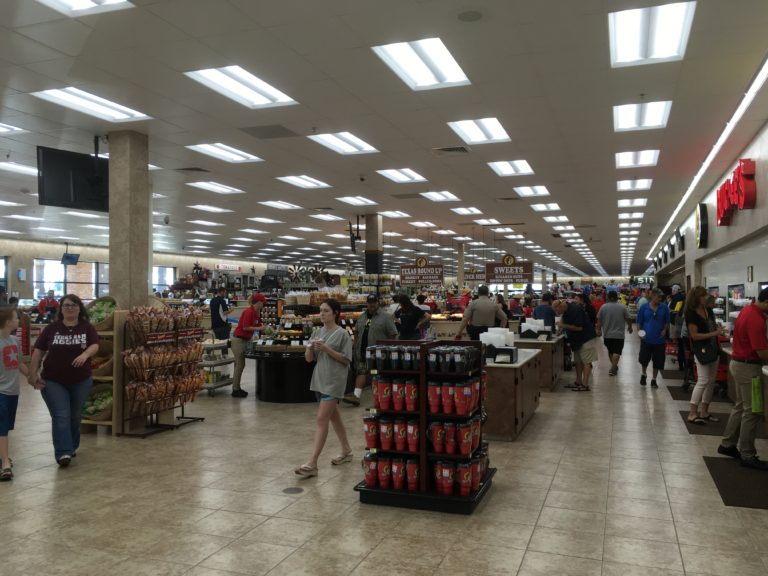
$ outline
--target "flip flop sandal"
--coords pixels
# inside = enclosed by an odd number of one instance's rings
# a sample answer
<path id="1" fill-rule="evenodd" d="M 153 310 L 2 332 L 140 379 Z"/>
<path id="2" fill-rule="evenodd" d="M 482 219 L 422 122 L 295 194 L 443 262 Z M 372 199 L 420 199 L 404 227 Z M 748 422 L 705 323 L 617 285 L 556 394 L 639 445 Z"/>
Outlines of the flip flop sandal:
<path id="1" fill-rule="evenodd" d="M 692 424 L 701 425 L 706 425 L 706 419 L 698 417 L 692 420 L 688 419 L 687 418 L 688 423 Z"/>
<path id="2" fill-rule="evenodd" d="M 8 481 L 12 479 L 13 477 L 13 473 L 11 469 L 12 468 L 3 468 L 0 472 L 0 481 Z"/>
<path id="3" fill-rule="evenodd" d="M 579 385 L 581 386 L 574 386 L 570 389 L 575 392 L 591 391 L 589 386 Z"/>
<path id="4" fill-rule="evenodd" d="M 295 474 L 307 478 L 317 476 L 318 472 L 317 467 L 311 467 L 306 465 L 302 465 L 294 470 Z"/>
<path id="5" fill-rule="evenodd" d="M 719 418 L 715 417 L 710 414 L 711 415 L 709 415 L 705 417 L 701 417 L 702 420 L 713 422 L 719 422 L 720 420 Z"/>
<path id="6" fill-rule="evenodd" d="M 353 457 L 353 453 L 349 451 L 349 453 L 342 455 L 336 457 L 331 460 L 332 465 L 340 465 L 346 463 L 351 462 Z"/>

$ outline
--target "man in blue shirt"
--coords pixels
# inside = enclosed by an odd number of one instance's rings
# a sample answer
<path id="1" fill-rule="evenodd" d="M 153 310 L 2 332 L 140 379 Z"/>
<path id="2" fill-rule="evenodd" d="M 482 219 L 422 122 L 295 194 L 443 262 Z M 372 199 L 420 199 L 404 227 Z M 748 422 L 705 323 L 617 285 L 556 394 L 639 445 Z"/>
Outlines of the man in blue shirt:
<path id="1" fill-rule="evenodd" d="M 554 330 L 555 322 L 555 314 L 551 306 L 553 299 L 552 294 L 546 291 L 542 296 L 541 303 L 533 309 L 533 318 L 539 320 L 543 320 L 545 325 Z"/>
<path id="2" fill-rule="evenodd" d="M 651 384 L 651 388 L 658 388 L 657 380 L 658 372 L 664 367 L 665 357 L 665 344 L 670 318 L 670 311 L 664 300 L 665 296 L 662 290 L 655 289 L 651 291 L 650 301 L 638 309 L 636 322 L 638 327 L 638 333 L 641 338 L 641 345 L 639 355 L 639 361 L 642 367 L 642 372 L 640 383 L 644 387 L 647 382 L 647 368 L 649 363 L 653 361 L 653 370 Z"/>
<path id="3" fill-rule="evenodd" d="M 564 330 L 570 346 L 574 353 L 576 373 L 576 381 L 571 387 L 573 391 L 590 391 L 589 380 L 592 370 L 592 364 L 597 361 L 596 331 L 594 325 L 581 305 L 560 300 L 555 300 L 552 304 L 552 308 L 556 315 L 561 316 L 561 320 L 558 327 Z"/>

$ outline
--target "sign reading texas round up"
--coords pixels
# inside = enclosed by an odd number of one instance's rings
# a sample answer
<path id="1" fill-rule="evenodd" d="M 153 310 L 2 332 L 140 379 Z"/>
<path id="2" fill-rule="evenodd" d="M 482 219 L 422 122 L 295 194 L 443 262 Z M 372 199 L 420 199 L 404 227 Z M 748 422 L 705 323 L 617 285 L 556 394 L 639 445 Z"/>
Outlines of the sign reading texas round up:
<path id="1" fill-rule="evenodd" d="M 443 284 L 444 274 L 442 264 L 430 265 L 424 257 L 417 259 L 414 265 L 401 265 L 400 270 L 400 282 L 402 286 L 415 286 L 438 285 Z"/>
<path id="2" fill-rule="evenodd" d="M 486 281 L 490 284 L 533 283 L 533 263 L 529 261 L 519 262 L 511 255 L 507 255 L 502 258 L 502 262 L 498 263 L 486 263 Z"/>

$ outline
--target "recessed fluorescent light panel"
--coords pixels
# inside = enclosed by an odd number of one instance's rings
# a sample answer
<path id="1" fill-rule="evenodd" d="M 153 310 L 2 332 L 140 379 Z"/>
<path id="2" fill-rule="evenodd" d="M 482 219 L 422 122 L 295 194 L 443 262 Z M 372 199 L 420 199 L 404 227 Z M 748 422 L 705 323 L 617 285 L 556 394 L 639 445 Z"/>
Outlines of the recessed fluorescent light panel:
<path id="1" fill-rule="evenodd" d="M 493 225 L 494 226 L 500 224 L 499 220 L 493 219 L 477 219 L 479 220 L 474 220 L 475 223 L 482 226 L 489 226 Z"/>
<path id="2" fill-rule="evenodd" d="M 651 179 L 637 179 L 635 180 L 623 180 L 617 181 L 617 191 L 632 191 L 647 190 L 651 188 L 653 180 Z"/>
<path id="3" fill-rule="evenodd" d="M 314 228 L 300 226 L 302 227 L 292 227 L 291 229 L 293 230 L 305 232 L 318 232 L 321 230 Z"/>
<path id="4" fill-rule="evenodd" d="M 26 204 L 9 201 L 0 200 L 0 206 L 8 207 L 12 207 L 25 206 Z"/>
<path id="5" fill-rule="evenodd" d="M 485 118 L 476 120 L 466 120 L 447 123 L 467 144 L 479 144 L 510 141 L 509 136 L 500 123 L 497 118 Z"/>
<path id="6" fill-rule="evenodd" d="M 277 179 L 284 182 L 298 187 L 307 189 L 316 188 L 326 188 L 331 187 L 329 184 L 306 175 L 299 176 L 291 176 L 277 177 Z"/>
<path id="7" fill-rule="evenodd" d="M 0 123 L 0 134 L 9 133 L 22 133 L 27 131 L 25 130 L 11 125 Z"/>
<path id="8" fill-rule="evenodd" d="M 204 69 L 185 73 L 185 75 L 215 91 L 249 108 L 254 109 L 293 105 L 298 103 L 287 95 L 239 66 L 228 66 L 220 68 Z"/>
<path id="9" fill-rule="evenodd" d="M 456 196 L 450 192 L 446 191 L 431 191 L 421 193 L 422 196 L 434 202 L 447 202 L 460 201 L 460 199 Z"/>
<path id="10" fill-rule="evenodd" d="M 36 217 L 24 215 L 17 215 L 13 214 L 15 215 L 7 215 L 4 217 L 11 219 L 23 220 L 30 221 L 43 221 L 44 219 L 40 217 Z"/>
<path id="11" fill-rule="evenodd" d="M 344 155 L 365 154 L 379 152 L 374 147 L 349 132 L 332 133 L 313 135 L 309 135 L 308 138 L 318 143 L 323 145 L 340 154 Z"/>
<path id="12" fill-rule="evenodd" d="M 188 233 L 194 235 L 209 236 L 218 236 L 219 234 L 206 231 L 191 231 Z"/>
<path id="13" fill-rule="evenodd" d="M 282 224 L 285 222 L 265 217 L 252 217 L 250 218 L 246 218 L 249 220 L 261 223 L 268 224 Z"/>
<path id="14" fill-rule="evenodd" d="M 658 101 L 638 104 L 628 104 L 613 107 L 614 115 L 614 131 L 618 132 L 625 131 L 658 129 L 666 127 L 672 103 L 671 101 Z"/>
<path id="15" fill-rule="evenodd" d="M 213 206 L 209 205 L 189 205 L 188 208 L 196 209 L 197 210 L 204 211 L 212 213 L 225 213 L 232 212 L 232 210 Z"/>
<path id="16" fill-rule="evenodd" d="M 460 241 L 469 241 L 473 240 L 472 237 L 466 236 L 457 236 L 455 239 L 455 240 Z"/>
<path id="17" fill-rule="evenodd" d="M 645 150 L 641 151 L 633 151 L 616 153 L 615 157 L 616 161 L 616 168 L 627 168 L 651 166 L 655 166 L 657 163 L 659 154 L 659 150 Z"/>
<path id="18" fill-rule="evenodd" d="M 96 219 L 101 218 L 101 216 L 82 212 L 76 211 L 66 211 L 62 214 L 84 218 Z"/>
<path id="19" fill-rule="evenodd" d="M 288 210 L 297 209 L 301 209 L 301 207 L 297 205 L 290 203 L 282 201 L 263 201 L 259 204 L 278 209 Z"/>
<path id="20" fill-rule="evenodd" d="M 38 171 L 37 167 L 20 164 L 13 162 L 3 161 L 5 162 L 0 162 L 0 170 L 8 171 L 31 176 L 38 176 Z"/>
<path id="21" fill-rule="evenodd" d="M 135 6 L 127 0 L 37 0 L 41 3 L 69 17 L 79 17 L 87 15 L 131 8 Z"/>
<path id="22" fill-rule="evenodd" d="M 475 215 L 482 214 L 482 211 L 481 211 L 475 207 L 460 207 L 450 209 L 457 214 L 462 215 Z"/>
<path id="23" fill-rule="evenodd" d="M 621 220 L 636 219 L 641 219 L 645 216 L 643 212 L 626 212 L 622 213 L 618 213 L 618 218 Z"/>
<path id="24" fill-rule="evenodd" d="M 258 157 L 248 153 L 226 145 L 222 143 L 212 143 L 210 144 L 202 144 L 186 146 L 188 149 L 232 163 L 245 163 L 263 161 Z"/>
<path id="25" fill-rule="evenodd" d="M 680 60 L 684 57 L 696 6 L 696 1 L 667 4 L 648 8 L 632 9 L 608 14 L 611 67 L 622 67 Z"/>
<path id="26" fill-rule="evenodd" d="M 267 232 L 262 230 L 256 229 L 247 228 L 245 229 L 241 229 L 238 231 L 244 232 L 249 234 L 253 234 L 257 235 L 262 234 L 266 234 Z M 262 249 L 265 250 L 267 249 Z"/>
<path id="27" fill-rule="evenodd" d="M 373 51 L 413 90 L 426 90 L 466 85 L 470 84 L 469 80 L 440 38 L 429 38 L 411 42 L 403 42 L 371 47 Z"/>
<path id="28" fill-rule="evenodd" d="M 559 215 L 561 216 L 547 216 L 543 217 L 544 221 L 550 223 L 569 222 L 568 217 L 564 215 Z"/>
<path id="29" fill-rule="evenodd" d="M 150 119 L 150 117 L 142 113 L 73 87 L 69 87 L 62 89 L 54 89 L 31 93 L 35 97 L 111 122 L 130 122 Z"/>
<path id="30" fill-rule="evenodd" d="M 526 160 L 515 160 L 513 161 L 503 161 L 489 162 L 488 164 L 497 175 L 504 177 L 508 176 L 527 175 L 532 175 L 534 172 Z"/>
<path id="31" fill-rule="evenodd" d="M 514 189 L 517 194 L 522 197 L 539 197 L 550 196 L 548 189 L 544 186 L 525 186 L 523 187 L 515 187 Z"/>
<path id="32" fill-rule="evenodd" d="M 513 233 L 514 231 L 515 230 L 509 227 L 499 227 L 497 228 L 493 228 L 492 231 L 496 233 L 502 234 L 507 233 Z"/>
<path id="33" fill-rule="evenodd" d="M 618 208 L 622 208 L 645 207 L 647 204 L 647 199 L 643 198 L 635 198 L 633 199 L 619 199 L 617 204 Z"/>
<path id="34" fill-rule="evenodd" d="M 224 226 L 224 224 L 203 220 L 191 220 L 193 221 L 188 221 L 186 222 L 190 223 L 203 226 L 212 227 Z"/>
<path id="35" fill-rule="evenodd" d="M 336 200 L 349 204 L 356 206 L 372 205 L 376 205 L 376 202 L 367 198 L 360 196 L 350 196 L 346 197 L 337 197 Z"/>
<path id="36" fill-rule="evenodd" d="M 383 212 L 379 212 L 380 215 L 390 218 L 405 218 L 410 217 L 410 215 L 404 212 L 400 211 L 385 211 Z"/>
<path id="37" fill-rule="evenodd" d="M 411 225 L 418 228 L 428 228 L 435 227 L 435 224 L 431 222 L 427 221 L 416 221 L 414 222 L 410 222 Z"/>
<path id="38" fill-rule="evenodd" d="M 530 205 L 531 209 L 538 212 L 549 211 L 558 211 L 561 209 L 557 203 L 546 203 L 544 204 L 534 204 Z"/>
<path id="39" fill-rule="evenodd" d="M 406 183 L 423 182 L 427 180 L 416 172 L 408 168 L 404 168 L 400 169 L 395 169 L 377 170 L 378 173 L 396 183 Z"/>
<path id="40" fill-rule="evenodd" d="M 337 221 L 342 220 L 344 219 L 340 217 L 335 215 L 329 214 L 312 214 L 314 215 L 310 215 L 310 217 L 320 220 L 327 221 Z"/>
<path id="41" fill-rule="evenodd" d="M 225 195 L 232 194 L 241 194 L 245 191 L 215 182 L 209 181 L 208 182 L 200 181 L 196 182 L 187 183 L 187 185 L 206 190 L 219 194 Z"/>

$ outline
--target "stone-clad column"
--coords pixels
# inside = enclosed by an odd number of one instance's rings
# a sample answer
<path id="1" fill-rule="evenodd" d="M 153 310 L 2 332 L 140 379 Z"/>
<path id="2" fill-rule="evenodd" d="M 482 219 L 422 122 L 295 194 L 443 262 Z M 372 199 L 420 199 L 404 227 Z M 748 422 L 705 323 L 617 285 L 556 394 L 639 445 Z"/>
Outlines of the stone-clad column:
<path id="1" fill-rule="evenodd" d="M 460 290 L 464 285 L 464 243 L 459 241 L 458 245 L 457 264 L 457 285 Z"/>
<path id="2" fill-rule="evenodd" d="M 151 286 L 152 248 L 152 204 L 148 173 L 148 139 L 146 135 L 131 131 L 121 131 L 109 133 L 109 224 L 110 230 L 109 249 L 110 275 L 109 279 L 110 293 L 122 308 L 147 305 Z"/>
<path id="3" fill-rule="evenodd" d="M 383 248 L 382 235 L 383 217 L 378 214 L 365 214 L 365 221 L 366 226 L 365 235 L 365 270 L 366 274 L 381 274 L 383 269 Z"/>

